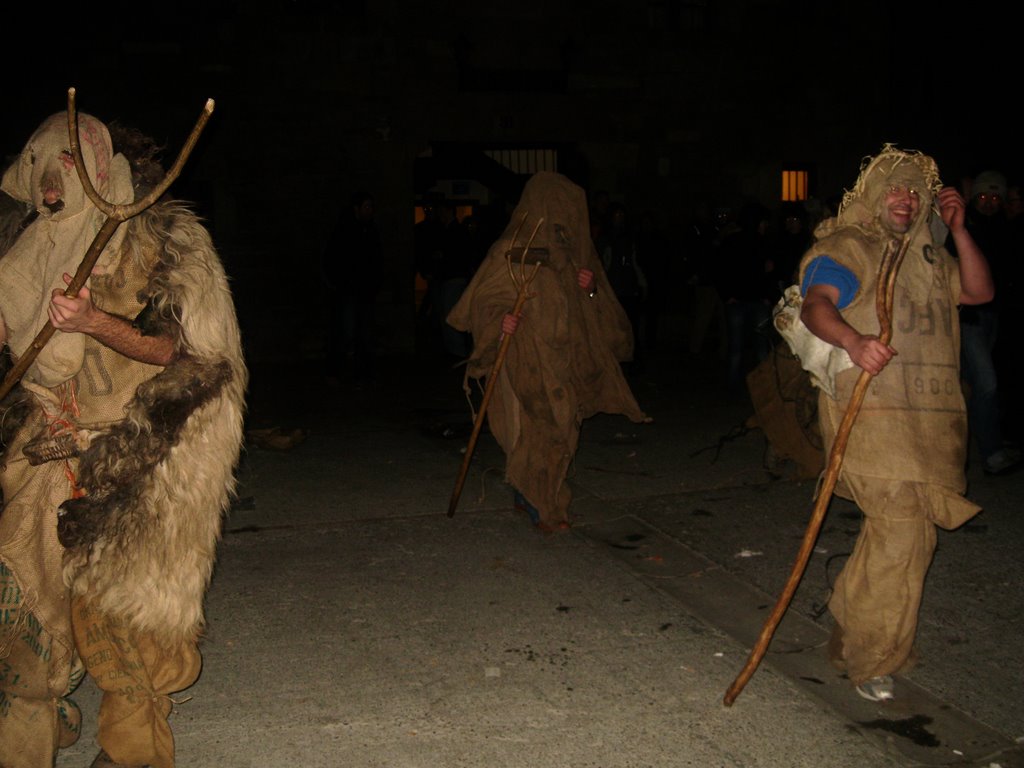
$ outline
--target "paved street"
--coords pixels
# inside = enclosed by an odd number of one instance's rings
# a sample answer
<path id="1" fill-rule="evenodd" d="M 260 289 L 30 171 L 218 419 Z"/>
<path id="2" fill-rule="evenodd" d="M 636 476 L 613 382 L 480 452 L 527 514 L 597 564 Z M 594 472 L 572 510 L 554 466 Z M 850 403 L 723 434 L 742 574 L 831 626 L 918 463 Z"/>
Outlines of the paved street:
<path id="1" fill-rule="evenodd" d="M 374 387 L 330 386 L 312 364 L 260 365 L 253 369 L 250 428 L 304 429 L 306 440 L 285 451 L 249 445 L 240 471 L 239 501 L 229 515 L 208 603 L 203 676 L 178 698 L 172 719 L 180 767 L 339 766 L 350 768 L 737 766 L 945 766 L 1024 767 L 1024 675 L 1019 654 L 1024 598 L 1022 569 L 1024 473 L 993 479 L 972 468 L 970 495 L 986 509 L 957 532 L 942 532 L 921 611 L 920 664 L 898 683 L 900 698 L 884 706 L 861 700 L 825 660 L 828 591 L 855 539 L 860 517 L 852 504 L 833 500 L 806 573 L 764 661 L 731 707 L 722 704 L 792 567 L 812 506 L 814 482 L 779 476 L 761 430 L 748 428 L 751 405 L 724 397 L 710 364 L 665 349 L 632 378 L 637 399 L 655 421 L 646 426 L 603 415 L 586 422 L 572 474 L 575 525 L 567 534 L 539 535 L 512 508 L 511 490 L 502 483 L 502 454 L 488 433 L 482 435 L 455 515 L 445 514 L 471 425 L 458 371 L 432 360 L 385 357 Z M 61 753 L 57 767 L 86 766 L 95 752 L 96 691 L 87 681 L 77 695 L 87 720 L 79 744 Z"/>

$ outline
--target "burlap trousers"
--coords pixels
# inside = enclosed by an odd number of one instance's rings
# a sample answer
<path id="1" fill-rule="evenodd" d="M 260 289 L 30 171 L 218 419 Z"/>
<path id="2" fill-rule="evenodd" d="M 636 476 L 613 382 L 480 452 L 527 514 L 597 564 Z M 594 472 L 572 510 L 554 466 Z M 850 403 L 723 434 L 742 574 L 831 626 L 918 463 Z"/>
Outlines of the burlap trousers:
<path id="1" fill-rule="evenodd" d="M 9 638 L 0 655 L 0 768 L 51 768 L 58 749 L 76 743 L 80 732 L 81 714 L 76 705 L 65 697 L 79 684 L 84 672 L 76 658 L 68 674 L 68 659 L 55 647 L 53 638 L 32 613 L 23 611 L 24 595 L 10 570 L 0 562 L 0 625 L 1 635 Z M 66 679 L 68 684 L 56 683 Z"/>
<path id="2" fill-rule="evenodd" d="M 184 643 L 170 650 L 89 610 L 83 601 L 75 601 L 73 623 L 78 650 L 97 686 L 103 690 L 96 740 L 115 761 L 129 765 L 149 765 L 155 768 L 174 768 L 174 739 L 167 718 L 173 705 L 169 695 L 193 685 L 201 669 L 201 657 L 194 643 Z M 0 663 L 0 768 L 52 768 L 57 750 L 75 743 L 81 731 L 81 712 L 67 696 L 80 683 L 85 671 L 76 658 L 66 689 L 52 690 L 53 641 L 30 614 L 20 617 L 18 635 Z M 15 617 L 23 597 L 10 571 L 0 563 L 0 619 Z"/>
<path id="3" fill-rule="evenodd" d="M 153 637 L 135 632 L 116 620 L 92 610 L 86 600 L 76 598 L 73 602 L 73 623 L 76 645 L 89 673 L 103 693 L 100 706 L 97 739 L 100 745 L 115 762 L 130 765 L 147 765 L 153 768 L 174 768 L 174 740 L 167 718 L 173 704 L 170 695 L 192 686 L 201 671 L 201 656 L 194 642 L 183 642 L 171 647 L 156 642 Z"/>
<path id="4" fill-rule="evenodd" d="M 925 577 L 933 557 L 937 537 L 926 486 L 915 483 L 855 477 L 844 477 L 844 486 L 864 514 L 861 530 L 853 551 L 836 582 L 829 608 L 837 623 L 829 648 L 831 659 L 857 685 L 873 677 L 896 673 L 911 662 Z"/>

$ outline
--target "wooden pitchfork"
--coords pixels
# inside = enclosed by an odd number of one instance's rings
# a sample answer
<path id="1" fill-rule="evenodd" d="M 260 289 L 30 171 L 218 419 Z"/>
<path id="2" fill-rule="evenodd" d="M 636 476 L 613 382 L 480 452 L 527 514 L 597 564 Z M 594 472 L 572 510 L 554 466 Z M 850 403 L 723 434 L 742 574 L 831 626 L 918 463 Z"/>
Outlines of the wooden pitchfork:
<path id="1" fill-rule="evenodd" d="M 478 438 L 483 425 L 485 414 L 499 373 L 502 367 L 512 335 L 502 334 L 496 358 L 487 380 L 481 402 L 463 460 L 448 507 L 447 516 L 452 517 L 458 504 Z M 535 262 L 528 274 L 525 267 L 526 257 L 544 219 L 539 219 L 522 253 L 519 263 L 519 272 L 517 277 L 512 265 L 511 254 L 519 233 L 527 218 L 528 212 L 522 218 L 513 235 L 512 242 L 505 256 L 510 276 L 517 289 L 517 297 L 511 312 L 515 317 L 520 317 L 524 303 L 530 296 L 528 290 L 541 264 L 540 260 Z"/>
<path id="2" fill-rule="evenodd" d="M 805 570 L 836 484 L 850 434 L 873 375 L 863 369 L 854 386 L 847 409 L 837 431 L 830 453 L 825 475 L 795 563 L 786 584 L 764 626 L 746 664 L 727 691 L 723 700 L 726 706 L 731 706 L 755 671 L 763 657 L 776 629 L 788 607 Z M 892 336 L 892 312 L 896 277 L 910 242 L 909 236 L 901 240 L 894 239 L 889 242 L 880 264 L 876 289 L 876 307 L 879 323 L 879 340 L 887 345 Z"/>
<path id="3" fill-rule="evenodd" d="M 86 194 L 92 202 L 107 218 L 95 236 L 71 281 L 64 292 L 65 297 L 76 297 L 90 275 L 100 255 L 120 224 L 144 211 L 159 199 L 177 178 L 214 109 L 214 100 L 208 99 L 196 124 L 173 165 L 159 185 L 142 199 L 129 205 L 115 205 L 103 199 L 96 191 L 87 173 L 79 144 L 78 122 L 75 101 L 75 87 L 68 89 L 68 119 L 70 146 L 77 172 Z M 48 319 L 30 345 L 11 369 L 0 386 L 0 399 L 6 396 L 21 378 L 57 330 Z"/>

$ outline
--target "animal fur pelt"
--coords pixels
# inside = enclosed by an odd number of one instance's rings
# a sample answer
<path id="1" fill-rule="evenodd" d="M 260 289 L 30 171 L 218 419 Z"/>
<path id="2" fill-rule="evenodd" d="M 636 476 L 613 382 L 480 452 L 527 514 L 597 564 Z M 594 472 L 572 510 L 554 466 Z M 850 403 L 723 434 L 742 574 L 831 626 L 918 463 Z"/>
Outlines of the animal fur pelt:
<path id="1" fill-rule="evenodd" d="M 98 610 L 169 643 L 196 638 L 203 628 L 203 598 L 212 572 L 223 514 L 235 489 L 234 469 L 240 453 L 247 375 L 234 308 L 226 277 L 205 227 L 186 206 L 171 200 L 157 204 L 128 222 L 120 259 L 105 286 L 94 280 L 93 299 L 107 311 L 124 311 L 117 303 L 127 301 L 137 314 L 136 325 L 145 333 L 175 333 L 180 358 L 124 396 L 124 419 L 99 428 L 79 461 L 79 480 L 87 495 L 64 503 L 58 528 L 65 552 L 64 576 L 74 595 L 86 596 Z M 94 352 L 114 374 L 114 381 L 148 376 L 146 368 L 97 345 Z M 91 379 L 79 387 L 83 421 L 88 420 Z M 144 275 L 144 289 L 132 298 L 123 296 L 134 275 Z M 110 394 L 97 390 L 94 398 L 101 408 Z"/>
<path id="2" fill-rule="evenodd" d="M 89 491 L 86 496 L 70 499 L 62 504 L 58 520 L 58 537 L 73 558 L 75 550 L 88 551 L 99 539 L 116 540 L 139 536 L 132 529 L 146 524 L 140 503 L 145 487 L 143 480 L 168 458 L 171 450 L 177 443 L 187 420 L 195 411 L 218 395 L 232 374 L 225 361 L 209 365 L 185 358 L 176 362 L 139 387 L 128 409 L 127 419 L 115 425 L 93 439 L 79 461 L 77 482 Z"/>

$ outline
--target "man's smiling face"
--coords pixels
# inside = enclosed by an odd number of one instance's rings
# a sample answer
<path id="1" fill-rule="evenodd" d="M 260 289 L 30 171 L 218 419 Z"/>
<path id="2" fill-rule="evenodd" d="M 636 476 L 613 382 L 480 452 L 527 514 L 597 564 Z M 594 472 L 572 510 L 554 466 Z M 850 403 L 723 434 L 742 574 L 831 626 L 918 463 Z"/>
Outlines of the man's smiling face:
<path id="1" fill-rule="evenodd" d="M 884 226 L 896 234 L 904 234 L 909 231 L 920 209 L 919 193 L 915 188 L 904 184 L 892 184 L 887 187 L 883 198 L 880 218 Z"/>

